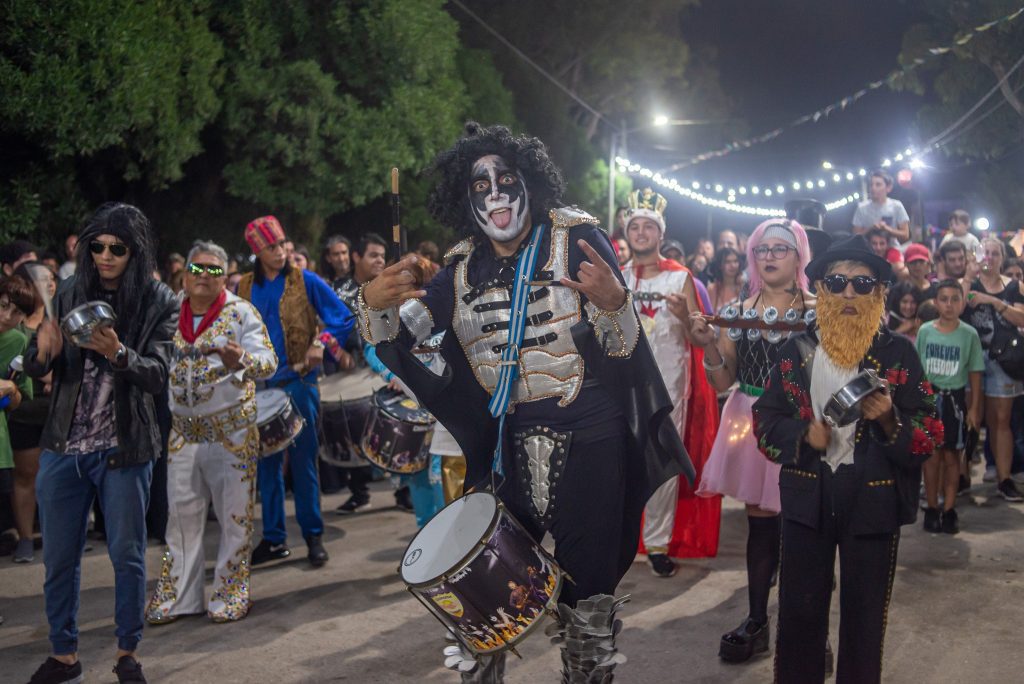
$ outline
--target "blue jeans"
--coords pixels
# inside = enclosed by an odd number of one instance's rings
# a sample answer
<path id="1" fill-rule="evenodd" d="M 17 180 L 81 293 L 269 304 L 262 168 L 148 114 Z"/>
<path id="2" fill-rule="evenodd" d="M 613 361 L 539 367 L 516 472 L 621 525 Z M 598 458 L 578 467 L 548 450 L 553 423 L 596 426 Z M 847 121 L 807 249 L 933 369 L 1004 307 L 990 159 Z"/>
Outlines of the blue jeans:
<path id="1" fill-rule="evenodd" d="M 146 517 L 153 463 L 108 470 L 107 457 L 116 450 L 107 450 L 79 455 L 61 455 L 45 449 L 41 454 L 36 489 L 43 543 L 45 608 L 50 628 L 49 636 L 55 655 L 65 655 L 78 652 L 77 614 L 79 605 L 81 559 L 86 539 L 88 517 L 94 498 L 98 497 L 105 518 L 108 553 L 115 572 L 115 624 L 119 650 L 134 651 L 141 639 L 146 598 Z"/>
<path id="2" fill-rule="evenodd" d="M 320 505 L 317 462 L 318 458 L 318 446 L 317 431 L 319 408 L 319 393 L 314 374 L 311 385 L 299 378 L 279 387 L 291 397 L 296 408 L 305 420 L 305 426 L 293 444 L 287 449 L 289 466 L 291 472 L 296 515 L 304 537 L 323 534 L 323 524 Z M 286 542 L 287 534 L 285 524 L 285 487 L 283 465 L 285 450 L 259 459 L 257 471 L 262 510 L 263 538 L 274 545 Z"/>
<path id="3" fill-rule="evenodd" d="M 1011 473 L 1024 472 L 1024 395 L 1015 398 L 1012 407 L 1010 424 L 1013 437 L 1013 456 L 1011 464 Z M 986 438 L 984 444 L 984 457 L 986 466 L 994 468 L 995 463 L 991 445 L 990 437 L 986 431 Z"/>

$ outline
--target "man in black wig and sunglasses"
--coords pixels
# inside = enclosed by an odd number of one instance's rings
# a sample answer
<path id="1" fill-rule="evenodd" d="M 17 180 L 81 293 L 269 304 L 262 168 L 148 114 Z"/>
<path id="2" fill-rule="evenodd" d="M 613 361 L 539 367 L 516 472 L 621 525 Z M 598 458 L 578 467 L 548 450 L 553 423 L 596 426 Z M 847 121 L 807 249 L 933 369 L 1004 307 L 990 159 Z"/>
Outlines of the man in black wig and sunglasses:
<path id="1" fill-rule="evenodd" d="M 38 684 L 82 681 L 82 667 L 78 659 L 77 613 L 82 553 L 92 500 L 98 498 L 105 517 L 108 552 L 115 570 L 114 598 L 117 648 L 115 672 L 120 682 L 145 682 L 134 653 L 141 638 L 146 597 L 145 555 L 146 543 L 146 516 L 154 461 L 161 455 L 163 442 L 156 415 L 155 396 L 166 392 L 171 342 L 178 320 L 178 305 L 170 289 L 153 279 L 154 251 L 149 221 L 139 209 L 123 203 L 103 204 L 86 223 L 77 254 L 76 275 L 62 283 L 54 299 L 55 320 L 44 320 L 25 355 L 25 371 L 34 378 L 53 372 L 50 420 L 44 428 L 37 487 L 45 566 L 44 594 L 53 653 L 30 680 Z M 103 301 L 113 309 L 117 321 L 96 327 L 86 342 L 65 339 L 56 323 L 81 304 Z"/>
<path id="2" fill-rule="evenodd" d="M 825 651 L 836 550 L 840 556 L 840 629 L 837 682 L 880 682 L 883 639 L 896 562 L 900 526 L 915 521 L 922 464 L 942 441 L 942 423 L 936 419 L 934 396 L 912 343 L 881 325 L 891 265 L 873 253 L 861 235 L 838 241 L 808 264 L 806 272 L 818 291 L 816 325 L 784 344 L 765 391 L 754 405 L 755 430 L 762 451 L 770 459 L 783 465 L 779 478 L 783 517 L 778 634 L 775 667 L 776 682 L 815 683 L 825 681 L 825 659 L 806 656 Z M 869 368 L 885 381 L 883 388 L 862 400 L 860 419 L 846 426 L 830 426 L 822 417 L 831 395 Z"/>

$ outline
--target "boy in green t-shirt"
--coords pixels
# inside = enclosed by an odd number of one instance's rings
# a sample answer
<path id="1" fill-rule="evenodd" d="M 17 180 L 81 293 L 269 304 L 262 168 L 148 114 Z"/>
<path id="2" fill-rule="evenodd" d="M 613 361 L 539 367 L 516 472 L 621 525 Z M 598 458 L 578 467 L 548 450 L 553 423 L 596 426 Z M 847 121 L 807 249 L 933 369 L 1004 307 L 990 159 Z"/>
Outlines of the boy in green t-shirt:
<path id="1" fill-rule="evenodd" d="M 954 507 L 960 473 L 960 466 L 968 428 L 976 430 L 980 424 L 982 393 L 981 388 L 984 360 L 980 339 L 974 328 L 959 319 L 965 303 L 962 286 L 955 279 L 946 279 L 937 284 L 934 302 L 940 317 L 921 326 L 915 344 L 926 375 L 936 391 L 938 415 L 944 426 L 944 441 L 923 467 L 927 506 L 924 518 L 925 531 L 955 534 L 959 531 L 958 517 Z M 939 483 L 942 482 L 943 512 L 938 511 Z M 966 404 L 965 389 L 970 382 L 970 409 Z"/>

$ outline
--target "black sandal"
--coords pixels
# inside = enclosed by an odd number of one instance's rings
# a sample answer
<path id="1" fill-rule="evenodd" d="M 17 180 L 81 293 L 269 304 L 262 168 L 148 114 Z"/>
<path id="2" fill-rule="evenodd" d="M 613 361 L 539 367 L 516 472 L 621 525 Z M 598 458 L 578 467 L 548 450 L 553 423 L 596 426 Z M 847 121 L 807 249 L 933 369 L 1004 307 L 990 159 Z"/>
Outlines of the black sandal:
<path id="1" fill-rule="evenodd" d="M 761 624 L 748 617 L 737 629 L 725 634 L 721 637 L 719 656 L 724 662 L 741 663 L 750 659 L 753 655 L 767 653 L 769 649 L 770 631 L 768 622 Z"/>

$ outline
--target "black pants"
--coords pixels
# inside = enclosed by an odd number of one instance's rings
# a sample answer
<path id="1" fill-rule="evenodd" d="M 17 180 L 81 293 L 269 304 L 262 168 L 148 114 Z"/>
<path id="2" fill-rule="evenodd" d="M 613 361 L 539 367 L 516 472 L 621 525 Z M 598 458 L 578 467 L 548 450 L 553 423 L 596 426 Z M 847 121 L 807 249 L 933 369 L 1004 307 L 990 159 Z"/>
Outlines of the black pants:
<path id="1" fill-rule="evenodd" d="M 353 498 L 362 503 L 369 501 L 370 497 L 369 488 L 369 484 L 373 479 L 373 467 L 369 465 L 353 468 L 341 467 L 337 469 L 339 472 L 340 487 L 347 486 Z"/>
<path id="2" fill-rule="evenodd" d="M 613 430 L 614 436 L 609 439 L 607 430 L 602 429 L 599 435 L 578 431 L 574 433 L 564 471 L 559 478 L 550 530 L 555 543 L 555 558 L 559 565 L 573 580 L 564 582 L 559 601 L 575 608 L 577 601 L 599 593 L 612 594 L 621 578 L 619 563 L 620 551 L 628 535 L 634 548 L 638 545 L 640 530 L 639 520 L 624 521 L 625 470 L 626 446 L 624 423 L 621 431 Z M 512 514 L 539 543 L 545 535 L 544 530 L 533 517 L 529 501 L 529 491 L 524 491 L 515 477 L 509 477 L 498 490 L 498 495 Z"/>
<path id="3" fill-rule="evenodd" d="M 779 619 L 775 664 L 775 681 L 784 684 L 819 684 L 825 680 L 825 644 L 829 629 L 829 610 L 834 577 L 835 552 L 838 547 L 840 559 L 840 624 L 836 684 L 870 684 L 881 680 L 882 647 L 899 541 L 899 533 L 858 536 L 849 533 L 849 524 L 857 515 L 855 500 L 859 485 L 852 465 L 840 467 L 834 475 L 828 467 L 822 468 L 822 517 L 819 531 L 784 518 L 782 530 L 782 559 L 780 577 Z"/>

